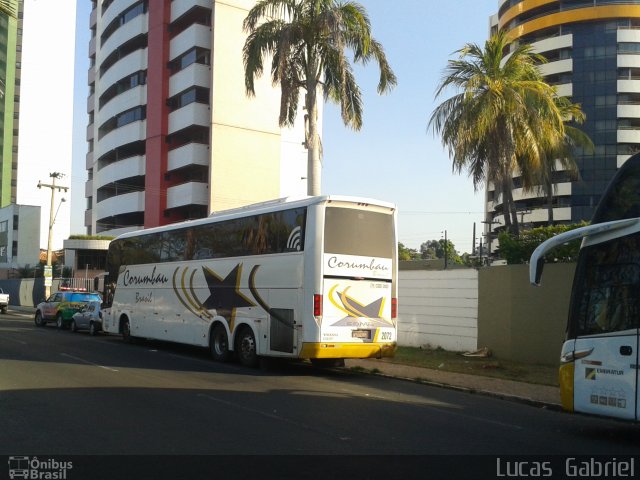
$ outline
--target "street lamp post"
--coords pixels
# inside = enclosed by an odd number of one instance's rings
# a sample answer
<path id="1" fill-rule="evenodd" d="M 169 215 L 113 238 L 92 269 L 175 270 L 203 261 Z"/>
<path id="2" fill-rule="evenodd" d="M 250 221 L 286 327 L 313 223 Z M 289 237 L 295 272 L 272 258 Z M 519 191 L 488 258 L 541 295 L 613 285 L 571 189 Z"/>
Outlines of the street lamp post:
<path id="1" fill-rule="evenodd" d="M 37 186 L 40 190 L 42 187 L 51 188 L 51 199 L 48 234 L 47 253 L 47 262 L 46 264 L 48 272 L 51 273 L 52 261 L 52 247 L 53 227 L 60 205 L 65 201 L 64 197 L 61 201 L 54 215 L 55 190 L 67 192 L 69 187 L 56 185 L 56 179 L 63 178 L 64 174 L 57 172 L 53 172 L 48 175 L 52 178 L 52 184 L 43 184 L 40 180 Z M 45 297 L 48 298 L 51 292 L 51 282 L 52 276 L 48 281 L 45 275 Z"/>

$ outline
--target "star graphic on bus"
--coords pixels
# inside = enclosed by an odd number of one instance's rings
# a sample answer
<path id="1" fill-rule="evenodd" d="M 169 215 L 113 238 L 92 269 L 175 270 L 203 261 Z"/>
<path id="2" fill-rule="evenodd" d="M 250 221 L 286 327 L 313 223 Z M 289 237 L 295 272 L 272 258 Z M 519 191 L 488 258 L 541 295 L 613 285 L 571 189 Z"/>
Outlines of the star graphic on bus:
<path id="1" fill-rule="evenodd" d="M 203 267 L 203 271 L 210 293 L 209 297 L 203 302 L 202 306 L 208 310 L 215 309 L 218 315 L 225 317 L 229 322 L 231 330 L 235 314 L 237 308 L 256 306 L 251 301 L 240 292 L 240 282 L 242 271 L 242 264 L 239 264 L 223 278 L 207 267 Z"/>
<path id="2" fill-rule="evenodd" d="M 329 296 L 331 303 L 340 310 L 348 315 L 336 323 L 332 326 L 349 325 L 353 318 L 366 318 L 372 325 L 381 326 L 389 326 L 389 322 L 382 317 L 384 301 L 384 297 L 379 298 L 367 304 L 362 303 L 347 294 L 350 287 L 346 287 L 343 292 L 337 291 L 335 285 L 330 291 Z M 335 296 L 339 299 L 340 303 L 337 302 Z M 334 291 L 336 294 L 334 297 Z"/>

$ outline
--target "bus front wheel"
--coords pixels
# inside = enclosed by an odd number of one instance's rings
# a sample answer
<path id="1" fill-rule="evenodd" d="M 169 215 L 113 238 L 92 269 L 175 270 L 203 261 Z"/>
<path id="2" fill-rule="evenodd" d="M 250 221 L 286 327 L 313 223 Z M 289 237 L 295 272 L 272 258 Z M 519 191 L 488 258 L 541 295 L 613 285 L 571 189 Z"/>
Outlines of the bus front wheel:
<path id="1" fill-rule="evenodd" d="M 218 323 L 213 328 L 211 334 L 210 347 L 212 356 L 215 361 L 224 362 L 228 361 L 230 356 L 228 337 L 226 330 L 222 324 Z"/>
<path id="2" fill-rule="evenodd" d="M 236 350 L 238 358 L 241 364 L 248 367 L 256 367 L 258 364 L 258 357 L 255 337 L 251 329 L 245 326 L 239 333 L 236 342 Z"/>
<path id="3" fill-rule="evenodd" d="M 130 323 L 128 319 L 126 318 L 122 320 L 121 325 L 121 331 L 122 337 L 124 342 L 129 344 L 133 343 L 133 338 L 131 335 L 130 327 Z"/>

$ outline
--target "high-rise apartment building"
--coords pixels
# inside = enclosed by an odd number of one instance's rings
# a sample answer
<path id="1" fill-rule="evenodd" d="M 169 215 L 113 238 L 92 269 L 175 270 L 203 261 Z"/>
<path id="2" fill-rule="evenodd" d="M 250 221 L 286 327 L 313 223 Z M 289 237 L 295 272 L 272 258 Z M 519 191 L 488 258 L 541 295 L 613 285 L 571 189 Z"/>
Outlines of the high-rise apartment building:
<path id="1" fill-rule="evenodd" d="M 491 27 L 505 30 L 518 41 L 531 44 L 548 59 L 548 63 L 541 66 L 542 72 L 549 83 L 556 85 L 558 94 L 567 97 L 580 104 L 587 117 L 586 122 L 579 127 L 588 134 L 595 144 L 594 153 L 575 155 L 581 178 L 573 179 L 560 168 L 554 174 L 553 220 L 557 223 L 572 223 L 590 219 L 606 186 L 620 166 L 634 153 L 640 151 L 640 0 L 500 0 L 498 14 L 491 18 Z M 514 198 L 523 224 L 535 226 L 547 224 L 548 219 L 546 200 L 542 192 L 523 192 L 519 178 L 515 178 Z M 487 190 L 486 219 L 492 231 L 504 224 L 502 201 L 490 185 Z"/>
<path id="2" fill-rule="evenodd" d="M 18 17 L 16 19 L 0 12 L 0 86 L 4 94 L 0 99 L 0 209 L 16 202 L 18 139 L 21 63 L 22 29 L 22 22 L 23 0 L 13 2 Z"/>
<path id="3" fill-rule="evenodd" d="M 85 225 L 89 234 L 112 234 L 207 216 L 210 212 L 289 195 L 303 195 L 306 191 L 306 151 L 304 147 L 304 114 L 299 112 L 299 125 L 285 131 L 278 126 L 279 90 L 271 85 L 268 70 L 259 84 L 255 98 L 245 96 L 242 50 L 246 38 L 241 24 L 256 0 L 92 0 L 91 27 L 87 142 L 88 140 Z"/>

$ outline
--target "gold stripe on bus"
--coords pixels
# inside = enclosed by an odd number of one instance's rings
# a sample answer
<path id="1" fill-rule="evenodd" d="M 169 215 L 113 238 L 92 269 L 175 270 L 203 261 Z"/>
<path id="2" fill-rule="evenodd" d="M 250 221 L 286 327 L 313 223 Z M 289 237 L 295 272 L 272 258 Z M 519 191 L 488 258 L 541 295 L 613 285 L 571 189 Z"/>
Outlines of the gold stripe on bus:
<path id="1" fill-rule="evenodd" d="M 197 271 L 198 270 L 194 269 L 191 274 L 189 281 L 189 290 L 194 300 L 197 305 L 198 311 L 202 313 L 207 319 L 212 319 L 213 315 L 207 310 L 197 296 L 195 292 L 194 285 L 194 278 Z"/>
<path id="2" fill-rule="evenodd" d="M 174 272 L 173 277 L 173 286 L 174 292 L 182 305 L 189 311 L 195 315 L 200 317 L 200 313 L 198 311 L 196 306 L 195 310 L 189 305 L 190 301 L 186 292 L 184 284 L 184 279 L 188 266 L 184 271 L 181 276 L 182 288 L 179 288 L 176 284 L 176 275 L 180 267 L 177 267 Z M 187 301 L 182 298 L 180 291 L 182 291 Z M 208 311 L 205 313 L 210 315 Z M 189 303 L 186 302 L 189 301 Z"/>
<path id="3" fill-rule="evenodd" d="M 190 310 L 197 315 L 199 315 L 199 308 L 197 304 L 192 300 L 187 291 L 185 281 L 186 275 L 188 271 L 188 267 L 185 267 L 182 273 L 181 278 L 181 290 L 183 293 L 186 300 L 191 306 Z"/>
<path id="4" fill-rule="evenodd" d="M 339 286 L 336 284 L 330 289 L 329 294 L 329 299 L 332 305 L 333 305 L 340 310 L 345 313 L 349 316 L 353 316 L 351 312 L 347 310 L 341 305 L 334 301 L 333 294 L 336 289 Z"/>
<path id="5" fill-rule="evenodd" d="M 624 5 L 605 6 L 589 7 L 550 14 L 524 23 L 508 31 L 509 37 L 514 40 L 533 32 L 560 25 L 579 22 L 633 17 L 631 18 L 640 18 L 640 6 Z"/>
<path id="6" fill-rule="evenodd" d="M 176 277 L 177 273 L 180 268 L 181 267 L 176 267 L 173 274 L 172 279 L 172 283 L 174 292 L 180 303 L 188 310 L 195 314 L 190 308 L 188 304 L 184 301 L 180 293 L 176 283 Z"/>
<path id="7" fill-rule="evenodd" d="M 342 343 L 310 342 L 304 342 L 300 354 L 300 358 L 375 358 L 392 357 L 397 347 L 396 342 L 374 343 L 354 343 L 346 342 Z"/>

